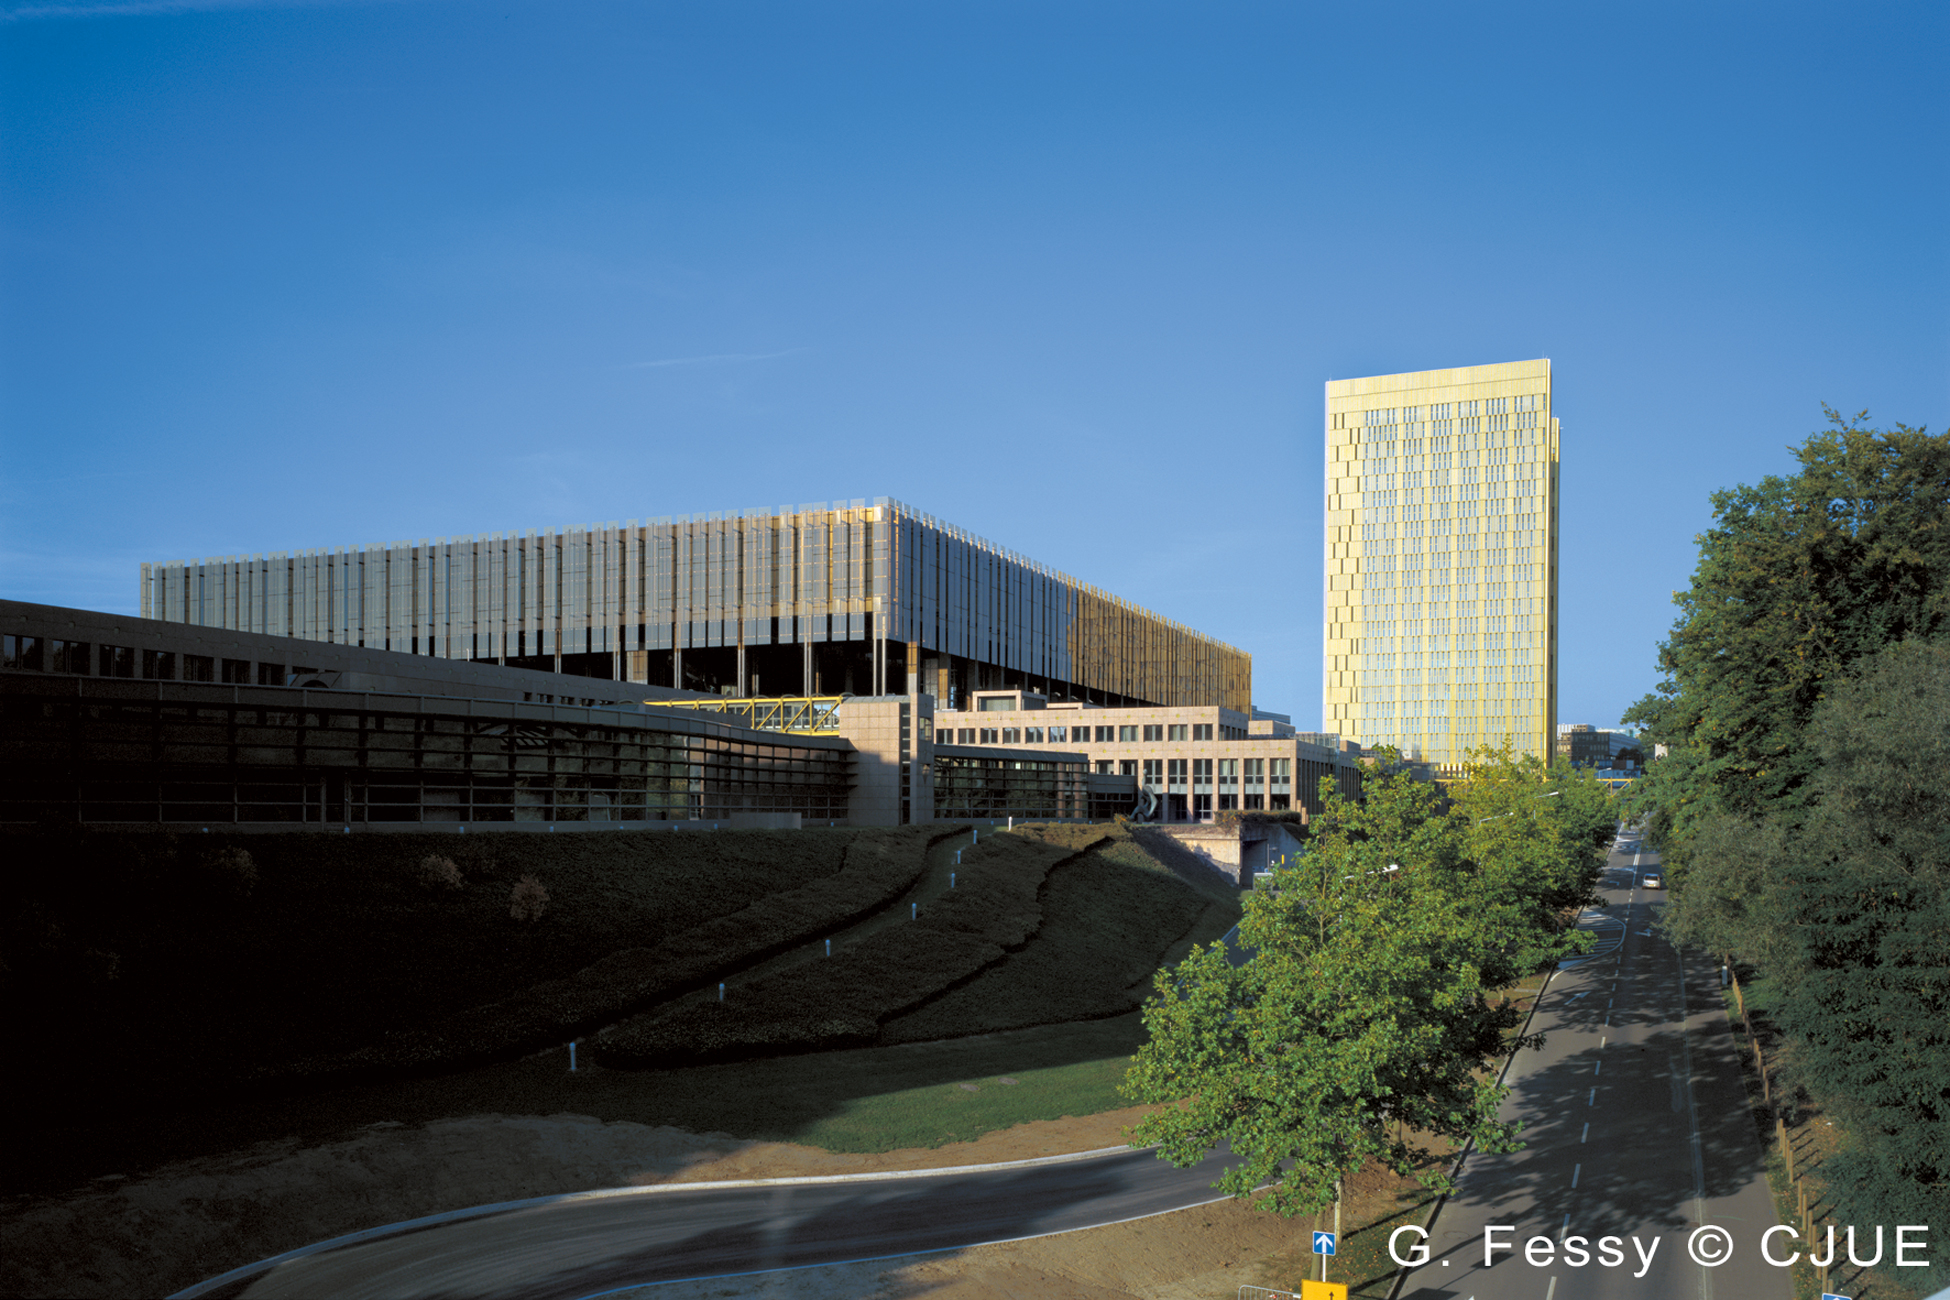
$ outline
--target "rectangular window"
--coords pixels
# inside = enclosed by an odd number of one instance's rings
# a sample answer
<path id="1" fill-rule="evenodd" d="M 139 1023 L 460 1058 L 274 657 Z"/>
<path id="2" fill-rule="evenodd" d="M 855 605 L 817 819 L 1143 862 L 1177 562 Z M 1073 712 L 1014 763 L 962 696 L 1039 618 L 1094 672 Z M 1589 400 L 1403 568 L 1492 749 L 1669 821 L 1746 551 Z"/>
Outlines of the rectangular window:
<path id="1" fill-rule="evenodd" d="M 133 648 L 102 643 L 99 647 L 98 676 L 134 678 L 136 656 Z"/>
<path id="2" fill-rule="evenodd" d="M 1164 730 L 1162 725 L 1148 724 L 1143 727 L 1143 741 L 1148 742 L 1162 742 L 1164 738 Z"/>
<path id="3" fill-rule="evenodd" d="M 1095 742 L 1100 743 L 1109 743 L 1113 741 L 1115 729 L 1109 726 L 1096 726 L 1095 731 Z"/>
<path id="4" fill-rule="evenodd" d="M 1137 773 L 1137 760 L 1128 759 L 1119 761 L 1119 775 L 1135 777 Z"/>
<path id="5" fill-rule="evenodd" d="M 979 700 L 978 711 L 1014 711 L 1015 701 L 1008 697 L 990 697 Z"/>
<path id="6" fill-rule="evenodd" d="M 1212 783 L 1213 759 L 1193 759 L 1193 779 L 1195 788 L 1209 791 Z"/>
<path id="7" fill-rule="evenodd" d="M 956 730 L 957 743 L 965 745 L 975 743 L 975 731 L 971 728 L 960 728 Z"/>
<path id="8" fill-rule="evenodd" d="M 1143 764 L 1143 780 L 1146 787 L 1154 789 L 1162 788 L 1163 776 L 1163 760 L 1157 759 L 1144 759 Z"/>
<path id="9" fill-rule="evenodd" d="M 6 635 L 0 645 L 0 668 L 40 671 L 43 667 L 43 652 L 42 641 L 39 637 Z"/>
<path id="10" fill-rule="evenodd" d="M 1222 788 L 1234 787 L 1238 784 L 1239 768 L 1239 759 L 1223 758 L 1218 761 L 1219 784 Z"/>
<path id="11" fill-rule="evenodd" d="M 183 658 L 182 680 L 194 682 L 210 682 L 214 680 L 215 665 L 212 657 L 186 654 Z"/>
<path id="12" fill-rule="evenodd" d="M 285 684 L 285 669 L 284 665 L 272 663 L 258 663 L 257 668 L 256 680 L 258 685 L 273 686 L 280 686 Z"/>
<path id="13" fill-rule="evenodd" d="M 1028 727 L 1023 729 L 1025 743 L 1034 744 L 1043 744 L 1043 729 L 1039 727 Z"/>
<path id="14" fill-rule="evenodd" d="M 1189 739 L 1189 727 L 1185 724 L 1171 724 L 1169 728 L 1169 741 L 1185 741 Z"/>
<path id="15" fill-rule="evenodd" d="M 1060 726 L 1048 727 L 1048 735 L 1050 743 L 1067 743 L 1067 728 Z"/>
<path id="16" fill-rule="evenodd" d="M 142 677 L 148 680 L 174 680 L 176 675 L 176 655 L 172 652 L 145 649 L 142 653 Z"/>
<path id="17" fill-rule="evenodd" d="M 87 658 L 91 647 L 88 643 L 49 638 L 47 642 L 47 672 L 86 674 L 88 670 Z"/>
<path id="18" fill-rule="evenodd" d="M 1168 759 L 1168 772 L 1172 790 L 1184 791 L 1187 776 L 1188 760 L 1182 759 Z"/>
<path id="19" fill-rule="evenodd" d="M 991 745 L 999 743 L 999 730 L 994 728 L 978 728 L 978 744 Z"/>
<path id="20" fill-rule="evenodd" d="M 1118 741 L 1122 743 L 1136 743 L 1138 739 L 1138 728 L 1134 725 L 1120 725 L 1118 729 Z"/>
<path id="21" fill-rule="evenodd" d="M 222 681 L 227 684 L 251 684 L 251 661 L 225 658 L 222 661 Z"/>
<path id="22" fill-rule="evenodd" d="M 1257 787 L 1263 784 L 1265 759 L 1249 758 L 1244 760 L 1243 774 L 1244 782 L 1247 787 Z"/>
<path id="23" fill-rule="evenodd" d="M 1022 743 L 1021 728 L 1011 727 L 1002 728 L 999 743 L 1003 744 L 1014 745 Z"/>
<path id="24" fill-rule="evenodd" d="M 1104 775 L 1114 775 L 1114 762 L 1110 760 L 1098 760 L 1095 765 L 1095 770 L 1097 774 Z"/>
<path id="25" fill-rule="evenodd" d="M 1214 724 L 1192 724 L 1192 740 L 1197 741 L 1209 741 L 1213 739 Z"/>

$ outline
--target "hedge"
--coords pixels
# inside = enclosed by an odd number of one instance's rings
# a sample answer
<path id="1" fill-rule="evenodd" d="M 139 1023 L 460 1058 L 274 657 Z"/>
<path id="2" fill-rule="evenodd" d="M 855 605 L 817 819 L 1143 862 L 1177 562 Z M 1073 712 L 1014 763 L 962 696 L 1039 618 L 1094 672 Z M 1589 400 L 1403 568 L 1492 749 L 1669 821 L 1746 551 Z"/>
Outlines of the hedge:
<path id="1" fill-rule="evenodd" d="M 836 954 L 733 989 L 728 1001 L 697 1001 L 632 1018 L 596 1039 L 597 1059 L 607 1065 L 638 1068 L 665 1067 L 863 1044 L 876 1039 L 881 1022 L 985 970 L 1028 941 L 1043 921 L 1040 889 L 1054 867 L 1081 855 L 1019 836 L 996 834 L 965 851 L 958 887 L 929 905 L 915 923 L 883 930 Z"/>
<path id="2" fill-rule="evenodd" d="M 738 913 L 709 920 L 655 945 L 621 949 L 565 977 L 541 982 L 510 998 L 464 1011 L 429 1028 L 394 1033 L 378 1044 L 349 1053 L 317 1057 L 260 1072 L 259 1082 L 376 1076 L 463 1066 L 512 1057 L 553 1044 L 805 943 L 850 924 L 896 900 L 927 871 L 927 849 L 962 832 L 960 827 L 929 826 L 858 831 L 845 847 L 839 872 L 795 889 L 768 895 Z"/>

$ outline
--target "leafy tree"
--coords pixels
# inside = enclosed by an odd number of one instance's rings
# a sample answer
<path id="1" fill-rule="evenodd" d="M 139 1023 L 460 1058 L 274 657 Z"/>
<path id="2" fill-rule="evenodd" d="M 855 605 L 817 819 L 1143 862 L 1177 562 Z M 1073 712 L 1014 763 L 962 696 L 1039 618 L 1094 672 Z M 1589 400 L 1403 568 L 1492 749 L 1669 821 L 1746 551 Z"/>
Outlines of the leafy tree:
<path id="1" fill-rule="evenodd" d="M 1374 1159 L 1403 1174 L 1418 1171 L 1427 1155 L 1416 1135 L 1474 1140 L 1489 1151 L 1514 1149 L 1517 1129 L 1495 1117 L 1502 1092 L 1486 1075 L 1492 1061 L 1524 1044 L 1504 1035 L 1519 1022 L 1516 1005 L 1496 992 L 1536 965 L 1580 949 L 1579 940 L 1539 898 L 1559 888 L 1580 899 L 1591 884 L 1590 854 L 1539 795 L 1540 767 L 1485 754 L 1472 769 L 1472 792 L 1445 810 L 1440 791 L 1399 769 L 1385 750 L 1359 804 L 1331 796 L 1301 863 L 1275 873 L 1275 891 L 1249 895 L 1239 937 L 1256 955 L 1234 968 L 1219 947 L 1200 949 L 1158 981 L 1157 997 L 1144 1013 L 1151 1036 L 1125 1081 L 1127 1095 L 1168 1105 L 1136 1127 L 1134 1142 L 1159 1144 L 1164 1158 L 1189 1165 L 1224 1141 L 1236 1159 L 1218 1185 L 1235 1196 L 1250 1197 L 1283 1214 L 1311 1212 L 1333 1199 L 1338 1180 Z"/>
<path id="2" fill-rule="evenodd" d="M 1700 557 L 1690 588 L 1676 597 L 1682 614 L 1660 649 L 1661 689 L 1629 710 L 1624 722 L 1647 729 L 1651 739 L 1690 750 L 1684 789 L 1672 789 L 1680 770 L 1662 774 L 1658 805 L 1674 829 L 1688 829 L 1704 796 L 1741 817 L 1802 803 L 1816 761 L 1803 733 L 1828 681 L 1863 657 L 1907 637 L 1938 638 L 1950 632 L 1950 438 L 1900 424 L 1887 432 L 1864 427 L 1866 411 L 1849 420 L 1826 407 L 1832 426 L 1794 449 L 1801 472 L 1713 494 L 1716 526 L 1699 537 Z"/>
<path id="3" fill-rule="evenodd" d="M 1816 809 L 1794 836 L 1779 876 L 1781 920 L 1778 1018 L 1798 1043 L 1796 1072 L 1842 1121 L 1848 1145 L 1828 1171 L 1856 1222 L 1950 1224 L 1950 647 L 1911 641 L 1868 660 L 1858 678 L 1837 688 L 1814 716 L 1813 739 L 1820 766 Z"/>

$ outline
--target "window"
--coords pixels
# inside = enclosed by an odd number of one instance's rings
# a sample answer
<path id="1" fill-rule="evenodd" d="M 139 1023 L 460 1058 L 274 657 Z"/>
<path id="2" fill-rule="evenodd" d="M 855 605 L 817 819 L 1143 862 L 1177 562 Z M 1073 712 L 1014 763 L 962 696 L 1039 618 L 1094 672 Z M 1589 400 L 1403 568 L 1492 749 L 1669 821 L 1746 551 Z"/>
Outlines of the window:
<path id="1" fill-rule="evenodd" d="M 1097 774 L 1104 775 L 1114 775 L 1114 763 L 1110 760 L 1098 760 L 1095 765 L 1095 770 Z"/>
<path id="2" fill-rule="evenodd" d="M 1010 697 L 986 697 L 980 699 L 978 703 L 978 711 L 1015 711 L 1015 700 Z"/>
<path id="3" fill-rule="evenodd" d="M 1048 738 L 1051 743 L 1067 743 L 1067 728 L 1062 726 L 1053 726 L 1048 728 Z"/>
<path id="4" fill-rule="evenodd" d="M 1043 743 L 1043 729 L 1039 727 L 1028 727 L 1023 729 L 1024 743 L 1037 744 Z"/>
<path id="5" fill-rule="evenodd" d="M 1131 759 L 1119 761 L 1119 775 L 1134 777 L 1137 775 L 1137 760 Z"/>
<path id="6" fill-rule="evenodd" d="M 1138 728 L 1134 725 L 1121 725 L 1117 728 L 1118 734 L 1118 741 L 1122 743 L 1136 743 L 1138 739 Z"/>
<path id="7" fill-rule="evenodd" d="M 256 678 L 258 685 L 277 686 L 285 684 L 285 669 L 284 665 L 272 663 L 258 663 Z"/>
<path id="8" fill-rule="evenodd" d="M 1249 758 L 1244 760 L 1243 775 L 1245 785 L 1250 788 L 1262 785 L 1264 780 L 1264 771 L 1265 759 Z"/>
<path id="9" fill-rule="evenodd" d="M 1095 731 L 1095 739 L 1097 743 L 1108 743 L 1114 740 L 1114 728 L 1109 726 L 1096 726 Z"/>
<path id="10" fill-rule="evenodd" d="M 1010 727 L 1002 728 L 999 743 L 1013 745 L 1022 743 L 1021 728 Z"/>
<path id="11" fill-rule="evenodd" d="M 91 648 L 90 643 L 48 638 L 48 671 L 84 675 L 89 671 L 88 661 Z"/>
<path id="12" fill-rule="evenodd" d="M 132 678 L 134 674 L 136 656 L 133 648 L 102 643 L 99 647 L 98 676 Z"/>
<path id="13" fill-rule="evenodd" d="M 956 743 L 966 745 L 975 743 L 975 730 L 970 728 L 958 728 L 956 732 Z"/>
<path id="14" fill-rule="evenodd" d="M 1172 790 L 1184 791 L 1187 777 L 1187 770 L 1188 760 L 1182 759 L 1169 759 L 1168 764 L 1168 772 Z"/>
<path id="15" fill-rule="evenodd" d="M 1209 791 L 1212 783 L 1213 759 L 1193 759 L 1193 779 L 1195 788 Z"/>
<path id="16" fill-rule="evenodd" d="M 1169 728 L 1169 741 L 1186 741 L 1188 737 L 1189 727 L 1185 724 L 1171 724 Z"/>
<path id="17" fill-rule="evenodd" d="M 8 669 L 39 670 L 43 669 L 43 651 L 42 640 L 36 637 L 7 635 L 0 643 L 4 657 L 0 657 L 0 666 Z"/>
<path id="18" fill-rule="evenodd" d="M 999 733 L 997 728 L 978 728 L 978 744 L 991 745 L 999 743 Z"/>
<path id="19" fill-rule="evenodd" d="M 1157 789 L 1161 788 L 1163 779 L 1163 760 L 1157 759 L 1144 759 L 1143 764 L 1143 781 L 1146 788 Z"/>
<path id="20" fill-rule="evenodd" d="M 186 654 L 183 658 L 182 680 L 197 682 L 211 682 L 214 678 L 214 661 L 212 657 Z"/>
<path id="21" fill-rule="evenodd" d="M 227 684 L 251 684 L 251 661 L 225 658 L 222 661 L 222 681 Z"/>
<path id="22" fill-rule="evenodd" d="M 142 675 L 145 680 L 173 680 L 176 675 L 175 653 L 145 649 L 142 653 Z"/>
<path id="23" fill-rule="evenodd" d="M 1213 739 L 1213 724 L 1192 724 L 1192 740 L 1197 741 L 1209 741 Z"/>
<path id="24" fill-rule="evenodd" d="M 1164 729 L 1162 725 L 1152 724 L 1146 724 L 1143 728 L 1143 741 L 1148 742 L 1162 742 L 1164 738 Z"/>

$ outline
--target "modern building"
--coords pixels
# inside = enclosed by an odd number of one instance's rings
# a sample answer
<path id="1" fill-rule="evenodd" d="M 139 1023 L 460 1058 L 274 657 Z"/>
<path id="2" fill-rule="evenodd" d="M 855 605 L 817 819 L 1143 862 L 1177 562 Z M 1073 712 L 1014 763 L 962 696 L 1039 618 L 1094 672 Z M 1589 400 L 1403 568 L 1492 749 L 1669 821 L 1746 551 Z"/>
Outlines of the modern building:
<path id="1" fill-rule="evenodd" d="M 972 818 L 1070 819 L 1091 816 L 1092 777 L 1082 753 L 1049 748 L 934 745 L 933 698 L 923 695 L 732 700 L 644 685 L 19 602 L 0 601 L 0 824 L 70 823 L 267 829 L 566 830 L 817 824 L 885 825 Z"/>
<path id="2" fill-rule="evenodd" d="M 1227 812 L 1322 812 L 1321 780 L 1349 798 L 1359 795 L 1362 752 L 1336 736 L 1299 733 L 1286 721 L 1214 707 L 1110 708 L 1051 700 L 1027 691 L 978 691 L 967 709 L 935 711 L 936 739 L 980 752 L 1078 752 L 1088 761 L 1098 790 L 1124 814 L 1165 823 L 1205 822 Z"/>
<path id="3" fill-rule="evenodd" d="M 1574 767 L 1610 770 L 1635 770 L 1643 766 L 1645 759 L 1640 740 L 1630 732 L 1596 728 L 1588 724 L 1568 724 L 1557 727 L 1555 755 L 1569 761 Z"/>
<path id="4" fill-rule="evenodd" d="M 1326 549 L 1323 726 L 1364 746 L 1390 745 L 1452 774 L 1472 748 L 1511 741 L 1516 752 L 1549 758 L 1555 741 L 1559 426 L 1552 413 L 1551 363 L 1537 360 L 1333 381 L 1326 385 Z"/>
<path id="5" fill-rule="evenodd" d="M 608 524 L 142 565 L 140 612 L 160 621 L 734 696 L 925 695 L 948 707 L 985 688 L 1021 688 L 1055 699 L 1109 705 L 1251 707 L 1250 655 L 885 497 L 867 500 Z"/>

